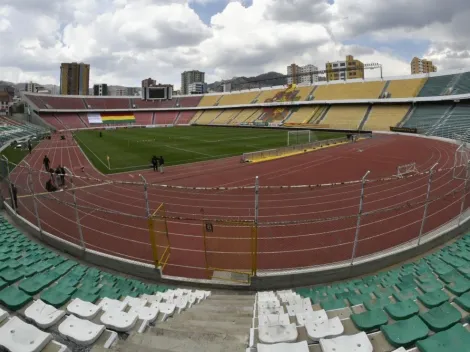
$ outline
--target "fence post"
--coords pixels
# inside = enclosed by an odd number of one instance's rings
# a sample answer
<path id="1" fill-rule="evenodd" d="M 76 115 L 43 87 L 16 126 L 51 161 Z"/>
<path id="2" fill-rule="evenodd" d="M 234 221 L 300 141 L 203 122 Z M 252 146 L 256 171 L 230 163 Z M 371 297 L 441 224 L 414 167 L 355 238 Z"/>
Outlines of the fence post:
<path id="1" fill-rule="evenodd" d="M 427 189 L 426 199 L 424 209 L 423 216 L 419 233 L 417 245 L 419 246 L 421 241 L 422 234 L 424 230 L 425 221 L 427 214 L 428 207 L 432 180 L 434 169 L 438 164 L 439 163 L 435 163 L 431 168 L 429 172 L 428 184 Z"/>
<path id="2" fill-rule="evenodd" d="M 139 174 L 143 182 L 144 188 L 144 197 L 146 205 L 146 210 L 147 216 L 149 219 L 151 215 L 150 213 L 150 209 L 148 195 L 148 191 L 147 182 L 143 175 Z"/>
<path id="3" fill-rule="evenodd" d="M 70 176 L 71 188 L 73 199 L 74 206 L 75 210 L 76 220 L 77 225 L 80 238 L 80 244 L 82 248 L 84 254 L 86 250 L 86 248 L 83 235 L 78 209 L 75 191 L 75 187 L 73 179 L 74 175 L 72 173 Z"/>
<path id="4" fill-rule="evenodd" d="M 254 208 L 255 206 L 254 213 L 254 220 L 256 227 L 258 224 L 259 204 L 259 178 L 260 177 L 256 176 L 255 181 L 255 201 Z"/>
<path id="5" fill-rule="evenodd" d="M 470 162 L 468 163 L 467 164 L 467 175 L 466 175 L 464 184 L 462 201 L 461 203 L 460 212 L 458 220 L 458 226 L 460 226 L 464 209 L 466 198 L 467 193 L 468 189 L 468 176 L 469 178 L 468 172 L 470 169 Z"/>
<path id="6" fill-rule="evenodd" d="M 360 229 L 361 220 L 363 208 L 364 195 L 364 191 L 366 178 L 369 175 L 370 171 L 367 171 L 363 177 L 362 179 L 361 186 L 361 190 L 359 206 L 359 210 L 357 216 L 357 221 L 354 241 L 350 265 L 354 265 L 353 264 L 355 257 L 357 246 Z"/>
<path id="7" fill-rule="evenodd" d="M 34 190 L 33 175 L 32 169 L 29 163 L 23 160 L 23 162 L 27 165 L 28 169 L 28 187 L 30 191 L 33 198 L 33 202 L 35 214 L 37 220 L 37 224 L 39 231 L 40 238 L 42 239 L 43 234 L 42 229 L 41 222 L 38 210 L 36 195 Z"/>
<path id="8" fill-rule="evenodd" d="M 6 163 L 7 175 L 6 177 L 8 185 L 9 193 L 11 199 L 12 207 L 15 213 L 17 213 L 16 205 L 13 198 L 13 192 L 12 183 L 10 177 L 10 173 L 9 162 L 8 158 L 4 155 L 2 155 L 2 157 L 5 161 Z"/>
<path id="9" fill-rule="evenodd" d="M 257 244 L 258 238 L 258 228 L 259 206 L 259 178 L 260 177 L 256 176 L 255 181 L 255 198 L 254 221 L 254 231 L 252 231 L 252 276 L 256 276 L 257 270 L 257 260 L 258 242 Z"/>

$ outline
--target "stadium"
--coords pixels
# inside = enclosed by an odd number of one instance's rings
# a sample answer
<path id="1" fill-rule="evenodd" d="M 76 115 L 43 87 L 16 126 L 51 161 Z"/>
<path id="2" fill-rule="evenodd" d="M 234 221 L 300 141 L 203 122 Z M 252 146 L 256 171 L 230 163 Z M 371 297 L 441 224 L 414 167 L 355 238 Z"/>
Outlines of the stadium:
<path id="1" fill-rule="evenodd" d="M 37 138 L 37 146 L 19 163 L 2 157 L 2 191 L 8 218 L 2 219 L 0 270 L 0 317 L 4 325 L 29 332 L 35 351 L 99 348 L 171 351 L 443 351 L 468 349 L 470 300 L 470 237 L 465 235 L 469 216 L 468 184 L 470 96 L 470 70 L 453 71 L 400 77 L 324 82 L 201 95 L 174 96 L 170 99 L 149 101 L 134 97 L 59 96 L 25 93 L 26 110 L 24 122 L 3 118 L 3 144 Z M 187 345 L 196 335 L 187 334 L 195 317 L 184 326 L 183 316 L 209 314 L 202 331 L 213 331 L 214 336 Z M 65 185 L 54 192 L 46 192 L 46 183 L 53 177 L 43 165 L 46 154 L 52 168 L 64 167 Z M 0 325 L 0 336 L 8 349 L 22 351 L 24 340 L 17 340 Z M 151 169 L 151 156 L 165 156 L 164 173 Z M 223 325 L 224 319 L 234 319 L 232 327 Z"/>

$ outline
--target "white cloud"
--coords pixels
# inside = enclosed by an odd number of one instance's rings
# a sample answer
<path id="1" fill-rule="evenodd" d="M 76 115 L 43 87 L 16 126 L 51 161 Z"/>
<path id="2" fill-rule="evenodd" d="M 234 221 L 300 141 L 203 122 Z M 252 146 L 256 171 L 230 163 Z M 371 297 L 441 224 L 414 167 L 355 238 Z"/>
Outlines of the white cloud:
<path id="1" fill-rule="evenodd" d="M 408 62 L 403 61 L 401 53 L 387 49 L 389 40 L 430 40 L 430 45 L 426 53 L 441 68 L 454 68 L 470 64 L 470 38 L 468 40 L 470 8 L 469 0 L 414 0 L 398 0 L 391 2 L 372 0 L 336 0 L 332 5 L 326 0 L 254 0 L 250 7 L 247 1 L 219 0 L 53 0 L 46 1 L 26 0 L 3 0 L 0 4 L 0 79 L 16 81 L 34 80 L 45 84 L 58 83 L 60 62 L 81 61 L 92 64 L 91 81 L 111 84 L 136 85 L 145 77 L 152 76 L 160 82 L 178 84 L 180 72 L 189 69 L 198 69 L 206 71 L 207 80 L 225 79 L 242 75 L 254 75 L 270 71 L 284 72 L 290 63 L 306 64 L 313 63 L 323 70 L 325 62 L 339 59 L 350 53 L 365 62 L 381 62 L 385 75 L 403 75 L 409 72 Z M 191 7 L 192 3 L 203 4 L 205 11 L 210 11 L 217 2 L 225 6 L 223 11 L 213 15 L 208 26 Z M 373 48 L 362 45 L 349 45 L 363 36 L 371 37 L 384 46 Z M 378 76 L 377 72 L 367 72 L 368 76 Z"/>

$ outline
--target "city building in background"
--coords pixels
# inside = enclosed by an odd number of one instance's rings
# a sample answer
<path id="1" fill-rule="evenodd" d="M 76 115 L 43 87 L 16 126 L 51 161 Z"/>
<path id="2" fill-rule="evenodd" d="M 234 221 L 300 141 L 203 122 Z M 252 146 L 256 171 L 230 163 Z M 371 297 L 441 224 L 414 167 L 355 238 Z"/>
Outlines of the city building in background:
<path id="1" fill-rule="evenodd" d="M 436 66 L 434 66 L 432 61 L 424 59 L 420 59 L 416 57 L 414 57 L 411 62 L 410 64 L 411 68 L 411 74 L 429 73 L 433 72 L 437 72 L 437 70 Z"/>
<path id="2" fill-rule="evenodd" d="M 30 82 L 26 83 L 25 82 L 25 86 L 24 91 L 27 92 L 34 93 L 38 93 L 38 91 L 41 91 L 45 89 L 44 87 L 36 83 Z"/>
<path id="3" fill-rule="evenodd" d="M 108 96 L 108 85 L 106 84 L 94 84 L 93 89 L 93 95 L 96 96 Z"/>
<path id="4" fill-rule="evenodd" d="M 206 91 L 207 93 L 207 85 L 206 83 L 198 82 L 193 82 L 188 85 L 188 93 L 186 94 L 204 94 Z"/>
<path id="5" fill-rule="evenodd" d="M 82 63 L 62 63 L 60 67 L 60 95 L 89 95 L 89 90 L 90 66 L 91 65 Z"/>
<path id="6" fill-rule="evenodd" d="M 351 55 L 347 55 L 345 61 L 327 62 L 326 65 L 326 77 L 328 81 L 341 80 L 364 78 L 364 64 L 360 61 L 356 59 Z"/>
<path id="7" fill-rule="evenodd" d="M 287 84 L 313 83 L 318 81 L 318 67 L 312 64 L 307 65 L 303 66 L 299 66 L 294 63 L 287 67 Z"/>
<path id="8" fill-rule="evenodd" d="M 150 78 L 142 80 L 141 88 L 142 86 L 142 88 L 146 88 L 151 87 L 156 85 L 156 80 L 152 79 L 153 78 Z"/>
<path id="9" fill-rule="evenodd" d="M 205 73 L 197 70 L 192 70 L 190 71 L 186 71 L 181 74 L 181 91 L 182 95 L 187 95 L 191 94 L 190 91 L 191 93 L 190 85 L 194 83 L 197 83 L 202 84 L 203 87 L 206 88 L 205 81 Z M 198 93 L 196 94 L 201 94 L 205 92 L 204 90 L 202 93 Z M 197 87 L 201 87 L 201 85 L 197 85 Z M 193 89 L 194 87 L 195 86 L 191 86 Z"/>
<path id="10" fill-rule="evenodd" d="M 9 108 L 12 102 L 12 100 L 9 95 L 8 92 L 4 91 L 0 91 L 0 115 L 4 116 L 8 114 Z"/>

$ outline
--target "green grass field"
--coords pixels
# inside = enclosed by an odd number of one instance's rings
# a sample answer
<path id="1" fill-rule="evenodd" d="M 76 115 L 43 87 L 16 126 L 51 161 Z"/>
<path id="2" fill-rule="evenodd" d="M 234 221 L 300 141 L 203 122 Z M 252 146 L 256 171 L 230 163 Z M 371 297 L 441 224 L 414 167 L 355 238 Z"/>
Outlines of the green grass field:
<path id="1" fill-rule="evenodd" d="M 89 159 L 97 169 L 106 174 L 150 168 L 151 155 L 164 156 L 166 166 L 202 161 L 240 155 L 244 153 L 282 147 L 287 145 L 287 131 L 248 128 L 191 126 L 191 127 L 152 128 L 144 129 L 119 129 L 102 131 L 103 137 L 99 138 L 99 131 L 80 131 L 75 134 L 75 138 Z M 315 132 L 315 138 L 321 140 L 341 137 L 345 134 L 328 132 Z M 110 158 L 110 169 L 107 160 L 108 154 Z"/>

